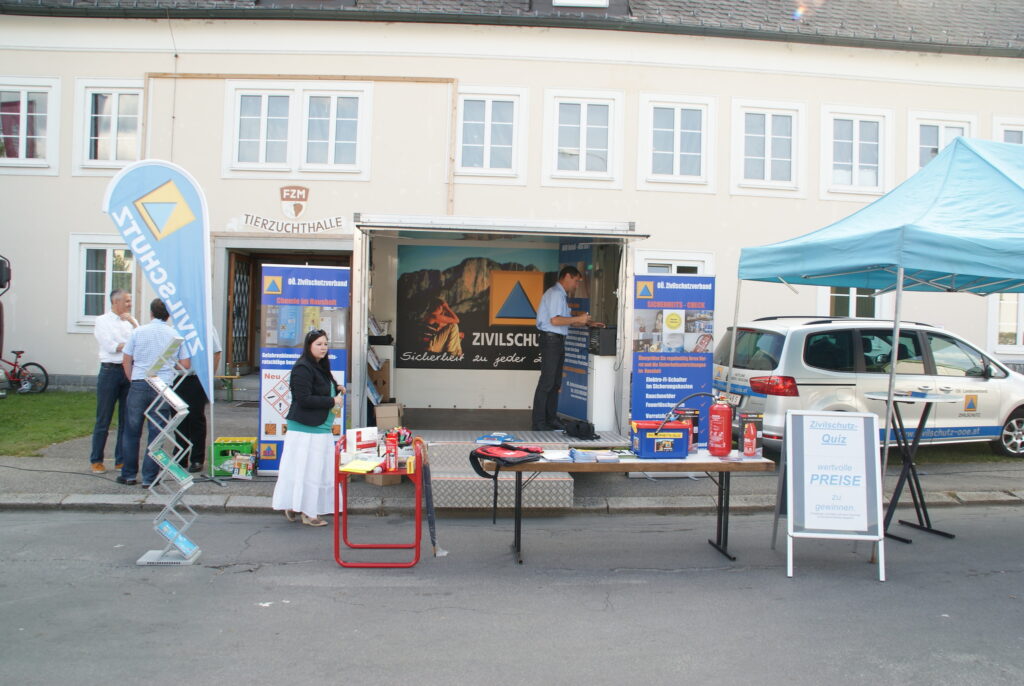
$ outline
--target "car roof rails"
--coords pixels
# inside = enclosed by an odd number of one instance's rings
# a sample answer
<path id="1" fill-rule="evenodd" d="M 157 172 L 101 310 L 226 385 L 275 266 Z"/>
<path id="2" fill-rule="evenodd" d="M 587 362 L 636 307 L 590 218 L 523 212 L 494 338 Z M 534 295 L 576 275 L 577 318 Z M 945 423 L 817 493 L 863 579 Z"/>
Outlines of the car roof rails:
<path id="1" fill-rule="evenodd" d="M 852 322 L 879 323 L 892 322 L 891 319 L 867 317 L 858 317 L 840 316 L 822 317 L 819 315 L 776 315 L 757 318 L 751 321 L 768 321 L 788 319 L 807 319 L 806 325 L 817 324 L 825 324 L 835 322 Z M 928 323 L 901 319 L 901 323 L 938 328 Z"/>

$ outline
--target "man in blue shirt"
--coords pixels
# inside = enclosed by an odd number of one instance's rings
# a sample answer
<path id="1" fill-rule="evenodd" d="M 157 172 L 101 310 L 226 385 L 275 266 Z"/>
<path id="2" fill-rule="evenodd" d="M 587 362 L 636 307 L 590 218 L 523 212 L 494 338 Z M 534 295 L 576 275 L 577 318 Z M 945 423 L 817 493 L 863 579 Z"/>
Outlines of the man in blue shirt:
<path id="1" fill-rule="evenodd" d="M 150 302 L 151 322 L 134 330 L 123 350 L 123 364 L 125 373 L 131 381 L 126 404 L 125 457 L 121 473 L 115 480 L 120 484 L 133 485 L 137 484 L 139 447 L 144 419 L 144 412 L 156 396 L 156 392 L 145 380 L 147 372 L 167 348 L 180 335 L 168 324 L 169 314 L 164 303 L 159 298 Z M 142 485 L 147 488 L 153 483 L 161 467 L 146 453 L 142 467 Z M 174 382 L 175 359 L 168 359 L 155 374 L 170 386 Z M 182 345 L 173 357 L 177 357 L 177 365 L 184 370 L 190 367 L 189 356 Z M 149 441 L 154 440 L 161 428 L 149 421 Z"/>
<path id="2" fill-rule="evenodd" d="M 572 295 L 584 277 L 576 267 L 567 265 L 560 270 L 557 283 L 547 290 L 542 297 L 536 319 L 540 339 L 541 371 L 534 397 L 532 415 L 532 429 L 538 431 L 562 429 L 562 424 L 557 415 L 558 396 L 561 384 L 565 351 L 565 339 L 571 326 L 589 326 L 604 327 L 602 323 L 592 321 L 588 312 L 573 316 L 568 305 L 568 297 Z"/>

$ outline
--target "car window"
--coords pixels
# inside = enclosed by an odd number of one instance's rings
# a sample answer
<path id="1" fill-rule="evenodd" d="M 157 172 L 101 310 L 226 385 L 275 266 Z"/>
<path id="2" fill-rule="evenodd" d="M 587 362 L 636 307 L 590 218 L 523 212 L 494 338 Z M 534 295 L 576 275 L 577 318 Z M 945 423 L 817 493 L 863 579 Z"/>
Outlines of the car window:
<path id="1" fill-rule="evenodd" d="M 808 335 L 805 341 L 804 354 L 804 362 L 809 366 L 833 371 L 852 372 L 856 370 L 853 348 L 853 332 L 849 330 L 821 332 Z"/>
<path id="2" fill-rule="evenodd" d="M 928 342 L 936 367 L 936 373 L 941 376 L 983 376 L 986 363 L 984 356 L 979 352 L 960 342 L 948 337 L 937 334 L 928 333 Z"/>
<path id="3" fill-rule="evenodd" d="M 860 332 L 866 373 L 889 374 L 890 366 L 892 348 L 892 330 L 865 330 Z M 901 331 L 897 352 L 896 374 L 926 374 L 924 359 L 917 334 L 913 331 Z"/>
<path id="4" fill-rule="evenodd" d="M 765 370 L 771 370 L 777 367 L 785 337 L 778 333 L 749 329 L 740 329 L 736 341 L 735 356 L 733 366 L 738 369 Z M 730 329 L 726 334 L 715 350 L 714 363 L 728 366 L 732 342 L 732 333 Z"/>

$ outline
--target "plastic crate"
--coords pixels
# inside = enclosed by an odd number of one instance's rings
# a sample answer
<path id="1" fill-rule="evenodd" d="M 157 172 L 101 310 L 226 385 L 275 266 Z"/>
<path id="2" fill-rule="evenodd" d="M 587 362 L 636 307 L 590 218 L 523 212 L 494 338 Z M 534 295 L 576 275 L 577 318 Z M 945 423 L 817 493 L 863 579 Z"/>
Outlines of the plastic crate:
<path id="1" fill-rule="evenodd" d="M 256 455 L 256 445 L 257 439 L 253 437 L 221 437 L 216 439 L 211 447 L 211 467 L 213 476 L 233 476 L 234 460 L 236 455 Z"/>

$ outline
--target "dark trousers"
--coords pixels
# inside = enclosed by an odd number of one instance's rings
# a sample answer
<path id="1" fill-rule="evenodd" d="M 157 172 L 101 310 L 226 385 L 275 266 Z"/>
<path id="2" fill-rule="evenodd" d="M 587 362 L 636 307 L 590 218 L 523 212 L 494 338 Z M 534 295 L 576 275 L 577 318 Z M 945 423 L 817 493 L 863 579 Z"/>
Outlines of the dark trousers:
<path id="1" fill-rule="evenodd" d="M 156 397 L 156 392 L 143 380 L 132 381 L 126 404 L 126 426 L 124 438 L 125 454 L 121 475 L 125 480 L 133 480 L 137 478 L 139 470 L 139 453 L 143 424 L 149 424 L 149 444 L 155 439 L 162 427 L 146 420 L 145 411 Z M 146 450 L 143 460 L 141 477 L 144 485 L 152 484 L 161 468 L 149 455 Z M 166 411 L 162 408 L 157 413 L 160 417 L 165 417 Z"/>
<path id="2" fill-rule="evenodd" d="M 118 411 L 118 424 L 114 455 L 116 464 L 123 463 L 125 454 L 124 447 L 124 434 L 126 427 L 125 412 L 130 383 L 126 376 L 122 365 L 113 363 L 103 363 L 100 367 L 97 377 L 96 396 L 96 418 L 92 438 L 90 462 L 101 464 L 104 460 L 104 452 L 115 405 Z"/>
<path id="3" fill-rule="evenodd" d="M 188 404 L 189 412 L 178 428 L 179 432 L 192 443 L 191 456 L 188 460 L 190 464 L 200 466 L 204 464 L 207 451 L 207 429 L 206 408 L 209 402 L 208 398 L 198 377 L 191 374 L 185 377 L 177 389 L 178 396 Z M 184 453 L 180 459 L 182 465 L 186 465 L 186 457 Z"/>
<path id="4" fill-rule="evenodd" d="M 557 419 L 558 396 L 561 385 L 565 352 L 565 337 L 560 335 L 541 331 L 540 336 L 541 372 L 535 392 L 533 404 L 532 417 L 533 427 L 540 427 L 553 424 Z"/>

